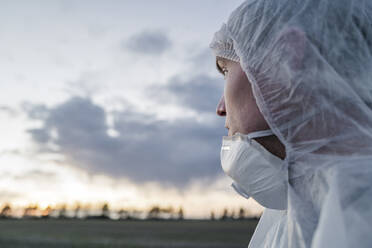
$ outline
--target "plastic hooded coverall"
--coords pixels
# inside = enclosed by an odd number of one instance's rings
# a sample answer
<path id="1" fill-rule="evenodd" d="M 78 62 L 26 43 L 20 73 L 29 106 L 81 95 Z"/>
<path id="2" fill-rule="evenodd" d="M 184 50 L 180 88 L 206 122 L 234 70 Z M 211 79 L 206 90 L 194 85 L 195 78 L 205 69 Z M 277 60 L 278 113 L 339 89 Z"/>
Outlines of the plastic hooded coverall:
<path id="1" fill-rule="evenodd" d="M 243 3 L 230 16 L 227 23 L 216 33 L 211 45 L 216 55 L 240 62 L 251 84 L 258 107 L 272 130 L 286 148 L 286 163 L 288 170 L 288 209 L 283 211 L 266 209 L 252 239 L 249 247 L 325 247 L 372 247 L 372 57 L 372 1 L 368 0 L 251 0 Z"/>

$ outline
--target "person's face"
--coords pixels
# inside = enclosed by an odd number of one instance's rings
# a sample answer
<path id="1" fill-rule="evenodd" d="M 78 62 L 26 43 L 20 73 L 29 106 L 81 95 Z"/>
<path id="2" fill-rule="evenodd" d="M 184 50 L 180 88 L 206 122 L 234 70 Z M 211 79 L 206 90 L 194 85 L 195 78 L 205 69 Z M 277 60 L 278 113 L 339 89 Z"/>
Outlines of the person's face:
<path id="1" fill-rule="evenodd" d="M 240 63 L 218 57 L 217 64 L 217 68 L 225 76 L 225 85 L 223 94 L 217 106 L 216 113 L 220 116 L 225 117 L 225 126 L 228 130 L 228 135 L 231 136 L 238 132 L 243 134 L 247 134 L 251 132 L 269 129 L 269 127 L 258 107 L 254 98 L 251 85 L 245 73 L 241 68 Z M 285 149 L 283 145 L 275 135 L 259 138 L 255 139 L 269 151 L 280 158 L 284 159 L 285 155 Z"/>
<path id="2" fill-rule="evenodd" d="M 237 132 L 245 134 L 255 131 L 269 129 L 269 127 L 258 108 L 252 90 L 251 85 L 245 73 L 241 68 L 240 63 L 225 59 L 217 59 L 217 65 L 220 71 L 225 76 L 225 83 L 224 92 L 219 103 L 218 103 L 216 111 L 219 116 L 226 117 L 225 126 L 228 130 L 228 136 L 234 135 Z"/>

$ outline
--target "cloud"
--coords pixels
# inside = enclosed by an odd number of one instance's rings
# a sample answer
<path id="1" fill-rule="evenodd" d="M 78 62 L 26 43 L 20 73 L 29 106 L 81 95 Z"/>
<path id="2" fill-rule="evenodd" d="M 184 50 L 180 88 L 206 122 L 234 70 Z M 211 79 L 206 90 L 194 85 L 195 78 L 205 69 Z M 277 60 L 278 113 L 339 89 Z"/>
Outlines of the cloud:
<path id="1" fill-rule="evenodd" d="M 32 136 L 34 140 L 38 143 L 44 144 L 47 143 L 50 138 L 50 137 L 49 133 L 42 129 L 31 129 L 27 131 L 32 135 Z"/>
<path id="2" fill-rule="evenodd" d="M 40 170 L 35 169 L 35 170 L 28 171 L 22 174 L 14 176 L 13 178 L 16 180 L 23 180 L 21 181 L 27 180 L 31 180 L 39 182 L 44 181 L 47 179 L 48 181 L 53 180 L 54 180 L 58 177 L 57 176 L 54 172 L 48 172 Z"/>
<path id="3" fill-rule="evenodd" d="M 133 36 L 127 41 L 122 45 L 126 48 L 134 52 L 142 54 L 158 55 L 162 54 L 172 46 L 171 42 L 167 35 L 161 31 L 153 30 L 144 31 Z"/>
<path id="4" fill-rule="evenodd" d="M 23 102 L 21 107 L 27 114 L 31 119 L 42 119 L 42 120 L 46 119 L 49 113 L 49 110 L 45 105 L 41 104 L 33 104 L 29 102 Z"/>
<path id="5" fill-rule="evenodd" d="M 205 48 L 195 53 L 195 48 L 193 49 L 189 49 L 190 53 L 191 54 L 187 57 L 186 62 L 189 66 L 190 70 L 191 73 L 198 74 L 203 74 L 207 73 L 214 76 L 218 75 L 220 79 L 223 79 L 220 74 L 217 73 L 216 66 L 216 60 L 210 48 Z"/>
<path id="6" fill-rule="evenodd" d="M 9 150 L 4 149 L 6 150 L 1 150 L 0 152 L 0 156 L 5 155 L 11 154 L 16 155 L 21 155 L 22 153 L 22 151 L 18 149 L 7 149 Z"/>
<path id="7" fill-rule="evenodd" d="M 18 114 L 17 110 L 15 110 L 15 109 L 8 106 L 0 105 L 0 112 L 3 112 L 7 114 L 12 117 L 16 117 Z"/>
<path id="8" fill-rule="evenodd" d="M 219 160 L 220 138 L 224 132 L 222 120 L 207 124 L 199 123 L 192 119 L 181 119 L 171 122 L 157 120 L 154 116 L 128 110 L 111 113 L 114 119 L 113 128 L 118 132 L 119 136 L 115 137 L 108 135 L 108 126 L 106 122 L 107 112 L 100 106 L 95 104 L 88 98 L 74 97 L 61 104 L 48 109 L 47 119 L 42 119 L 44 127 L 28 130 L 34 141 L 43 151 L 51 143 L 58 147 L 58 153 L 63 155 L 68 163 L 87 170 L 93 173 L 103 173 L 115 177 L 125 177 L 136 182 L 148 182 L 152 181 L 167 184 L 184 185 L 192 179 L 206 177 L 213 177 L 221 173 Z M 32 113 L 33 118 L 39 116 Z"/>
<path id="9" fill-rule="evenodd" d="M 173 102 L 179 105 L 190 108 L 198 112 L 211 113 L 215 111 L 217 104 L 223 92 L 223 83 L 219 79 L 201 74 L 200 74 L 188 79 L 183 79 L 179 77 L 174 77 L 169 80 L 166 85 L 162 86 L 153 86 L 148 90 L 150 97 L 154 98 L 160 102 Z"/>

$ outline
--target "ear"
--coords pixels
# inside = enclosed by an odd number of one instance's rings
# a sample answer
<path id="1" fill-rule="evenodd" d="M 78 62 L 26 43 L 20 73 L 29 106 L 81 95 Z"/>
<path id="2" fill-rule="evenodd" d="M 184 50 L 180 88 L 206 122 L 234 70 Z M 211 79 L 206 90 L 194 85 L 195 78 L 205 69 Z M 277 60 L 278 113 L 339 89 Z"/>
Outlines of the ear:
<path id="1" fill-rule="evenodd" d="M 278 36 L 276 43 L 281 47 L 282 51 L 282 55 L 286 57 L 290 67 L 294 70 L 302 69 L 305 55 L 306 43 L 306 35 L 300 28 L 294 27 L 288 27 L 281 31 Z"/>

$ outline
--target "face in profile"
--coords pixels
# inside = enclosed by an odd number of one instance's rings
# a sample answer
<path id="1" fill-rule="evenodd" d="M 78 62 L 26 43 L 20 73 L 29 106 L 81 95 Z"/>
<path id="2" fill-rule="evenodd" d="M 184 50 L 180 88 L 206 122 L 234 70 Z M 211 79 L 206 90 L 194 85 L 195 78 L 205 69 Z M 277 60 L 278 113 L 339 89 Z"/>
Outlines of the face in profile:
<path id="1" fill-rule="evenodd" d="M 253 94 L 251 85 L 245 73 L 238 62 L 218 57 L 217 60 L 217 68 L 224 76 L 225 80 L 224 91 L 218 104 L 216 111 L 219 116 L 225 117 L 225 126 L 228 130 L 228 135 L 231 136 L 236 133 L 247 134 L 255 131 L 259 131 L 269 129 L 269 127 L 258 107 L 255 98 Z M 259 138 L 255 139 L 269 151 L 280 158 L 284 159 L 285 155 L 285 149 L 283 145 L 275 135 Z"/>
<path id="2" fill-rule="evenodd" d="M 224 91 L 220 101 L 217 106 L 217 114 L 226 118 L 225 126 L 228 130 L 228 136 L 234 135 L 237 132 L 245 134 L 255 131 L 269 129 L 269 127 L 258 108 L 252 90 L 251 85 L 245 73 L 241 68 L 240 63 L 222 58 L 217 58 L 217 69 L 224 75 L 225 79 Z"/>

